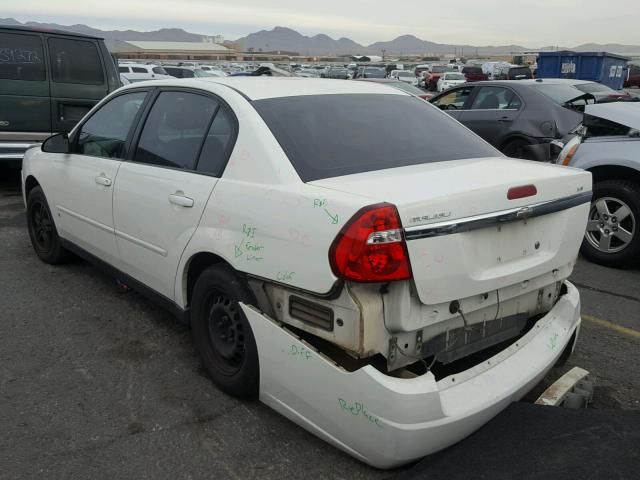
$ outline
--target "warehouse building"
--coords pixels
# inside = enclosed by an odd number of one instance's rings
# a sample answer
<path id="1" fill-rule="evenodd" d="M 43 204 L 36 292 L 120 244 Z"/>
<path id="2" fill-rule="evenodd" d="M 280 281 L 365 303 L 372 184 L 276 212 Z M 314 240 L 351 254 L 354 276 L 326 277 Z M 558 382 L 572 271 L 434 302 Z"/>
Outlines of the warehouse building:
<path id="1" fill-rule="evenodd" d="M 115 41 L 108 46 L 110 50 L 118 59 L 127 59 L 186 60 L 198 61 L 213 60 L 238 60 L 238 52 L 222 45 L 210 42 L 175 42 L 153 41 Z"/>

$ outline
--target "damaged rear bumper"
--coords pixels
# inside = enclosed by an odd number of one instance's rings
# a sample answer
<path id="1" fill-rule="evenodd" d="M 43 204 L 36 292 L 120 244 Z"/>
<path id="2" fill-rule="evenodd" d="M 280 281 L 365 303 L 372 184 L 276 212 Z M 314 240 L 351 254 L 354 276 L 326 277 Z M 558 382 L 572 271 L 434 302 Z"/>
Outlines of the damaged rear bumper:
<path id="1" fill-rule="evenodd" d="M 578 290 L 566 281 L 567 290 L 548 314 L 541 318 L 531 330 L 513 344 L 490 359 L 467 370 L 437 381 L 431 372 L 411 380 L 387 376 L 370 365 L 352 372 L 346 371 L 291 333 L 250 307 L 243 305 L 257 344 L 260 364 L 260 399 L 274 409 L 316 435 L 362 461 L 379 468 L 390 468 L 404 464 L 447 447 L 469 435 L 497 414 L 511 402 L 519 399 L 535 386 L 558 359 L 580 325 L 580 304 Z"/>

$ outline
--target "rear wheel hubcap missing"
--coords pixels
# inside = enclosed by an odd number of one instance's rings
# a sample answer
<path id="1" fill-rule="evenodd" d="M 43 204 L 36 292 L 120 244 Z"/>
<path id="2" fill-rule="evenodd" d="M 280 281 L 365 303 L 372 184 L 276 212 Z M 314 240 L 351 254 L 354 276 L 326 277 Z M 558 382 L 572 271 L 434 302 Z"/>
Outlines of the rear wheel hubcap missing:
<path id="1" fill-rule="evenodd" d="M 635 217 L 629 206 L 623 201 L 619 199 L 611 197 L 602 197 L 593 202 L 591 207 L 585 236 L 590 245 L 599 251 L 605 253 L 616 253 L 621 251 L 628 246 L 634 237 L 636 226 Z"/>

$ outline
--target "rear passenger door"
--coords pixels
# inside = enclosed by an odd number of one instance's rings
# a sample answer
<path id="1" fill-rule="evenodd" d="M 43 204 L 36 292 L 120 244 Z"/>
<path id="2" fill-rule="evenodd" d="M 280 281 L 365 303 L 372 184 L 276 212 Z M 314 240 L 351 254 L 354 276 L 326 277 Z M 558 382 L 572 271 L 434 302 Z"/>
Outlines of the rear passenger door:
<path id="1" fill-rule="evenodd" d="M 105 66 L 96 41 L 91 39 L 56 36 L 48 36 L 47 41 L 51 75 L 51 108 L 52 128 L 54 132 L 67 132 L 100 100 L 108 93 L 108 85 L 105 73 Z"/>
<path id="2" fill-rule="evenodd" d="M 237 122 L 230 109 L 214 96 L 193 91 L 166 89 L 160 89 L 154 102 L 149 109 L 146 119 L 137 132 L 138 141 L 128 161 L 121 164 L 114 190 L 114 216 L 116 240 L 124 272 L 169 299 L 173 300 L 175 276 L 180 258 L 188 242 L 197 228 L 205 206 L 225 165 L 237 133 Z"/>
<path id="3" fill-rule="evenodd" d="M 49 82 L 47 77 L 46 60 L 42 35 L 35 33 L 29 33 L 0 31 L 0 143 L 4 140 L 23 140 L 27 142 L 31 140 L 42 140 L 50 135 L 51 129 L 49 91 Z"/>
<path id="4" fill-rule="evenodd" d="M 462 113 L 460 120 L 463 124 L 494 146 L 499 147 L 504 139 L 511 131 L 513 122 L 517 119 L 522 106 L 522 102 L 519 96 L 509 88 L 498 86 L 477 87 L 477 91 L 471 102 L 470 108 Z"/>

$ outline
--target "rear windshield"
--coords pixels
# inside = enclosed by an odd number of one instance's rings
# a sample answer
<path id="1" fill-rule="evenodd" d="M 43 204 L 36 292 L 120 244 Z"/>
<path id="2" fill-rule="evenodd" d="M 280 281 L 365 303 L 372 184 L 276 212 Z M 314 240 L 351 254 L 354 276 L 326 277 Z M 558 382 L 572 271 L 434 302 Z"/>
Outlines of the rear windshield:
<path id="1" fill-rule="evenodd" d="M 530 86 L 537 90 L 559 105 L 564 106 L 567 102 L 585 94 L 585 93 L 570 85 L 564 84 L 545 84 L 541 82 L 534 82 Z"/>
<path id="2" fill-rule="evenodd" d="M 483 72 L 481 68 L 479 67 L 464 67 L 462 70 L 463 73 L 472 74 L 482 74 Z"/>
<path id="3" fill-rule="evenodd" d="M 452 70 L 448 67 L 444 66 L 434 66 L 431 68 L 431 72 L 434 73 L 442 73 Z"/>
<path id="4" fill-rule="evenodd" d="M 303 182 L 377 170 L 458 159 L 497 156 L 499 152 L 479 137 L 460 125 L 446 114 L 418 98 L 405 95 L 367 94 L 328 94 L 274 98 L 254 101 L 253 104 L 266 123 L 285 152 Z"/>
<path id="5" fill-rule="evenodd" d="M 574 86 L 582 92 L 586 93 L 605 92 L 614 92 L 614 90 L 607 86 L 596 82 L 590 82 L 592 83 L 577 84 Z"/>
<path id="6" fill-rule="evenodd" d="M 402 71 L 400 71 L 396 73 L 398 76 L 407 77 L 414 77 L 414 74 L 410 72 Z"/>

